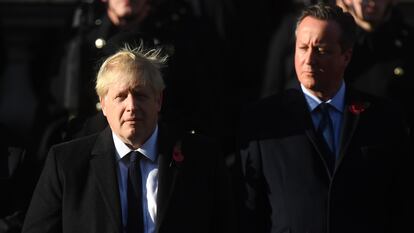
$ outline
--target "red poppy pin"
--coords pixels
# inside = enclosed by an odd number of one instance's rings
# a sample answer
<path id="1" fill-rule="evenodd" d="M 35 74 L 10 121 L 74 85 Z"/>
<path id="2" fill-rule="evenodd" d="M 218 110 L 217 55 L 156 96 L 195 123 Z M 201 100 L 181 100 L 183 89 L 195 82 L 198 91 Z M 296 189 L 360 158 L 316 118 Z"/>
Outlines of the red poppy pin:
<path id="1" fill-rule="evenodd" d="M 181 141 L 178 141 L 175 145 L 173 149 L 172 160 L 174 161 L 172 161 L 176 166 L 180 166 L 181 164 L 184 160 L 184 156 L 182 152 L 181 145 Z"/>
<path id="2" fill-rule="evenodd" d="M 350 105 L 349 106 L 349 111 L 354 114 L 357 115 L 358 115 L 365 111 L 368 106 L 368 104 L 366 103 L 354 103 Z"/>

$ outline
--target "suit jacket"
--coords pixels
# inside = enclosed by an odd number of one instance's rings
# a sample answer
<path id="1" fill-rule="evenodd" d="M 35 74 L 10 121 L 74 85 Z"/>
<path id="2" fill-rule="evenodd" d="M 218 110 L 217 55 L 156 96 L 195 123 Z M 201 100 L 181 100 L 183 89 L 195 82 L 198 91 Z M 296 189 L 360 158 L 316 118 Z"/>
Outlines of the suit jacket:
<path id="1" fill-rule="evenodd" d="M 115 149 L 110 128 L 106 129 L 100 133 L 58 145 L 51 148 L 42 173 L 32 199 L 24 224 L 23 232 L 27 233 L 42 232 L 74 232 L 102 233 L 109 232 L 122 233 L 122 227 L 120 200 L 117 177 L 115 155 Z M 231 232 L 231 224 L 232 212 L 228 181 L 225 171 L 224 166 L 212 141 L 195 134 L 174 134 L 161 127 L 158 142 L 159 181 L 158 186 L 156 232 Z M 173 150 L 178 141 L 181 145 L 181 150 L 184 157 L 183 162 L 176 161 L 172 158 Z"/>
<path id="2" fill-rule="evenodd" d="M 241 182 L 241 229 L 245 232 L 265 232 L 280 233 L 284 232 L 307 233 L 406 232 L 403 227 L 413 228 L 408 223 L 408 211 L 412 206 L 412 199 L 409 195 L 412 184 L 412 157 L 407 153 L 406 142 L 407 138 L 406 129 L 393 105 L 377 100 L 372 97 L 350 90 L 346 92 L 346 104 L 343 119 L 339 157 L 336 161 L 335 168 L 330 171 L 327 165 L 327 155 L 321 140 L 317 137 L 304 95 L 301 90 L 289 90 L 265 99 L 249 109 L 242 119 L 242 135 L 240 147 Z"/>

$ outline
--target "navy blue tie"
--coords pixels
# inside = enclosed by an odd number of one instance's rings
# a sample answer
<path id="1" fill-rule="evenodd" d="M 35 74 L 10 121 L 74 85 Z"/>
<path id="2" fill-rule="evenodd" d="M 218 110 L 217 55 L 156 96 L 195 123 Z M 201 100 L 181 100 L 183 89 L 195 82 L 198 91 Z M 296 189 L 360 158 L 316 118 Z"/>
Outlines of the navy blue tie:
<path id="1" fill-rule="evenodd" d="M 126 233 L 142 233 L 144 228 L 143 225 L 143 215 L 142 210 L 143 212 L 142 201 L 142 182 L 140 165 L 140 159 L 142 158 L 142 154 L 136 151 L 132 151 L 130 154 L 130 163 L 128 167 L 127 195 L 128 207 L 128 212 L 126 228 Z"/>
<path id="2" fill-rule="evenodd" d="M 336 152 L 334 136 L 334 130 L 332 120 L 329 114 L 329 108 L 332 107 L 328 104 L 326 103 L 322 103 L 318 106 L 320 113 L 321 111 L 321 120 L 317 130 L 323 137 L 326 143 L 329 148 L 331 153 L 335 156 Z"/>

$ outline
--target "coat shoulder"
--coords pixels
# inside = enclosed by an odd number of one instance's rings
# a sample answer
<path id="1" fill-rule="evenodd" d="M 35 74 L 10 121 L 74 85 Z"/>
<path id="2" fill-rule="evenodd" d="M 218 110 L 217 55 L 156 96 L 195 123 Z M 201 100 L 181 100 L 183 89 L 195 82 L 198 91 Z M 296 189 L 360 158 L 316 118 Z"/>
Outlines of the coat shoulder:
<path id="1" fill-rule="evenodd" d="M 83 163 L 89 160 L 92 154 L 92 151 L 97 140 L 99 134 L 94 134 L 92 135 L 54 145 L 51 148 L 48 156 L 54 156 L 56 161 L 57 161 L 61 164 L 65 164 L 67 166 L 75 166 L 75 164 Z"/>
<path id="2" fill-rule="evenodd" d="M 247 134 L 251 136 L 256 132 L 272 130 L 278 128 L 284 128 L 283 125 L 292 121 L 292 117 L 298 117 L 298 112 L 305 111 L 305 100 L 301 91 L 297 89 L 289 89 L 274 95 L 270 96 L 250 105 L 245 107 L 241 113 L 240 128 L 242 134 Z"/>

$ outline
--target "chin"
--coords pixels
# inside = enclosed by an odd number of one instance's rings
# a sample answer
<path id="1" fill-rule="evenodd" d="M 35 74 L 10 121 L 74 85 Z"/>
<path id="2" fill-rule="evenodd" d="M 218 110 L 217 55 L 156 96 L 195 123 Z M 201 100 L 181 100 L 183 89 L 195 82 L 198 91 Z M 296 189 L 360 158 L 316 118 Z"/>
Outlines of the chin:
<path id="1" fill-rule="evenodd" d="M 315 83 L 313 79 L 314 78 L 307 77 L 306 78 L 302 78 L 300 81 L 301 84 L 306 88 L 311 90 L 314 89 L 315 85 Z"/>

